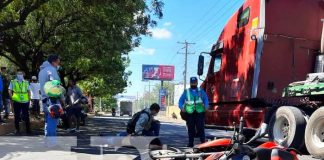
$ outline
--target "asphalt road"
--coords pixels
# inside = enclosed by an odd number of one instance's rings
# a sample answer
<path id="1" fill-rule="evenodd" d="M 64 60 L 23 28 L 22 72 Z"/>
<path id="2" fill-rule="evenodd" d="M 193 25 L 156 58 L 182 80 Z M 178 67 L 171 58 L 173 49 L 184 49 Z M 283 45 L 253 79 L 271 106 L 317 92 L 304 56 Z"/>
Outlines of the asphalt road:
<path id="1" fill-rule="evenodd" d="M 65 130 L 59 129 L 58 134 L 59 138 L 58 142 L 60 146 L 59 148 L 44 147 L 43 141 L 42 130 L 38 130 L 34 131 L 34 135 L 31 137 L 18 137 L 10 134 L 5 137 L 0 137 L 0 160 L 24 160 L 28 159 L 39 160 L 43 159 L 50 160 L 50 159 L 57 160 L 69 160 L 73 159 L 78 160 L 89 160 L 87 159 L 96 160 L 102 160 L 111 159 L 116 160 L 123 159 L 140 159 L 140 154 L 138 150 L 128 147 L 121 147 L 124 145 L 116 145 L 116 135 L 125 129 L 125 127 L 128 117 L 110 117 L 96 117 L 89 119 L 87 125 L 81 127 L 81 132 L 77 133 L 69 133 Z M 188 149 L 184 147 L 187 143 L 187 131 L 184 122 L 173 120 L 161 117 L 157 117 L 161 122 L 161 127 L 160 138 L 163 144 L 169 147 L 171 146 L 185 150 Z M 219 137 L 231 137 L 232 132 L 221 131 L 217 130 L 206 130 L 206 134 L 208 138 Z M 305 155 L 300 157 L 301 160 L 316 160 L 309 156 Z M 129 141 L 140 141 L 142 144 L 144 140 L 138 138 Z M 113 140 L 115 145 L 110 146 Z M 98 142 L 103 144 L 99 145 Z M 198 144 L 198 138 L 196 142 Z M 123 144 L 125 144 L 123 139 Z"/>

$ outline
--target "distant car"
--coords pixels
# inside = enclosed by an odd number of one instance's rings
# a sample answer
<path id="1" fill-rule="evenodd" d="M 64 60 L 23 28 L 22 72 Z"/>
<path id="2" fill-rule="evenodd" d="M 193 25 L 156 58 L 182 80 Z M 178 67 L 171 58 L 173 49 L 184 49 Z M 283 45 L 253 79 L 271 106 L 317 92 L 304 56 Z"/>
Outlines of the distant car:
<path id="1" fill-rule="evenodd" d="M 120 116 L 129 115 L 127 116 L 132 116 L 133 106 L 133 102 L 131 101 L 121 101 L 119 102 L 120 108 Z"/>
<path id="2" fill-rule="evenodd" d="M 120 116 L 129 115 L 127 116 L 132 116 L 132 112 L 130 111 L 124 111 L 120 113 Z"/>

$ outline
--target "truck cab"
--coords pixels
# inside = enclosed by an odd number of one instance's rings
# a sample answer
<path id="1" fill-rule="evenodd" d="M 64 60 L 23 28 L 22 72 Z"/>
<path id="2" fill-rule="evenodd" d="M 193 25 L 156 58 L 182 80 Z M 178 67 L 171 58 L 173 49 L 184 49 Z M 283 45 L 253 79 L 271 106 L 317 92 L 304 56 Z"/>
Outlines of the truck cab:
<path id="1" fill-rule="evenodd" d="M 321 19 L 324 18 L 324 2 L 321 0 L 246 0 L 242 6 L 236 11 L 225 26 L 217 41 L 213 46 L 208 56 L 211 58 L 206 77 L 201 87 L 205 90 L 208 95 L 210 102 L 210 107 L 206 114 L 206 128 L 230 129 L 234 122 L 238 123 L 241 116 L 246 120 L 245 128 L 252 130 L 258 128 L 263 121 L 268 109 L 274 106 L 291 105 L 295 102 L 299 103 L 299 99 L 295 100 L 289 100 L 282 98 L 282 90 L 292 82 L 304 80 L 307 74 L 314 72 L 315 57 L 319 54 L 321 39 L 322 24 Z M 198 74 L 202 75 L 203 63 L 199 61 Z"/>

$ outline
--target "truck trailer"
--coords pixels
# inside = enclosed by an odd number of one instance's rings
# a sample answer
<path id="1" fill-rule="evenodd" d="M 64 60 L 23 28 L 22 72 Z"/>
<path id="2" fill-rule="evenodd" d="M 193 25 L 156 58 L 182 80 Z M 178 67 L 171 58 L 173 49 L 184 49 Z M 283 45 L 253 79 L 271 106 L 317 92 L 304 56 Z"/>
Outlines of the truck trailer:
<path id="1" fill-rule="evenodd" d="M 310 153 L 319 158 L 324 158 L 324 107 L 324 96 L 321 96 L 321 80 L 323 73 L 324 55 L 324 33 L 323 29 L 324 9 L 324 0 L 246 0 L 242 6 L 235 12 L 223 29 L 218 40 L 213 46 L 209 54 L 211 59 L 207 73 L 201 88 L 205 89 L 210 101 L 210 106 L 206 113 L 206 128 L 231 129 L 235 121 L 237 125 L 241 116 L 245 118 L 245 135 L 252 135 L 269 116 L 268 129 L 269 138 L 275 142 L 286 147 L 301 149 L 305 147 L 305 134 L 307 148 Z M 198 75 L 202 75 L 204 66 L 202 54 L 198 63 Z M 320 125 L 311 129 L 309 124 Z M 315 123 L 310 120 L 316 119 Z"/>

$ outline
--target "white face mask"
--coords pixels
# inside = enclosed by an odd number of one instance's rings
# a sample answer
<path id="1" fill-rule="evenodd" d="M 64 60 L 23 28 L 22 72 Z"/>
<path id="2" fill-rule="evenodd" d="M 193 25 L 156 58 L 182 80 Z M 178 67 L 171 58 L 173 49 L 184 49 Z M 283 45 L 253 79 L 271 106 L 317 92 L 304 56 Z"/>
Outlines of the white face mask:
<path id="1" fill-rule="evenodd" d="M 17 80 L 22 81 L 24 78 L 24 76 L 20 74 L 17 75 Z"/>

